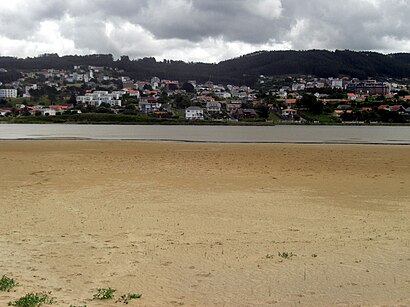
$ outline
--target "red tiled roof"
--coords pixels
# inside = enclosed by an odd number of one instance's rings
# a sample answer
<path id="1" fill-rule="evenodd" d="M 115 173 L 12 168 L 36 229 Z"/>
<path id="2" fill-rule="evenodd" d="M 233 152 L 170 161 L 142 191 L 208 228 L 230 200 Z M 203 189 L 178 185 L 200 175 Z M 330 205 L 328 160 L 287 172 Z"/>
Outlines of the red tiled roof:
<path id="1" fill-rule="evenodd" d="M 370 107 L 362 107 L 362 109 L 360 110 L 366 111 L 370 111 L 374 110 Z"/>

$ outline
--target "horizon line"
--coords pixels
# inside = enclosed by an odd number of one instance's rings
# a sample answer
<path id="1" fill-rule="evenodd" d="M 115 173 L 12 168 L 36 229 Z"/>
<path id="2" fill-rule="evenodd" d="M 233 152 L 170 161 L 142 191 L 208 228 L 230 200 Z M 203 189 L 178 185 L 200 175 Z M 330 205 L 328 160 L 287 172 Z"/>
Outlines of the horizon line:
<path id="1" fill-rule="evenodd" d="M 300 50 L 292 49 L 285 49 L 281 50 L 260 50 L 249 53 L 244 54 L 234 57 L 225 59 L 218 62 L 195 61 L 191 61 L 178 59 L 171 59 L 161 58 L 154 56 L 145 56 L 133 58 L 130 58 L 130 56 L 125 54 L 117 56 L 111 53 L 98 53 L 98 52 L 86 54 L 63 54 L 61 55 L 57 53 L 51 52 L 44 53 L 33 56 L 21 57 L 10 55 L 0 55 L 0 59 L 3 58 L 11 58 L 20 60 L 33 59 L 49 56 L 56 56 L 59 58 L 70 57 L 74 57 L 101 56 L 111 56 L 113 59 L 113 61 L 119 61 L 123 57 L 128 57 L 130 61 L 138 61 L 146 59 L 155 59 L 156 62 L 170 61 L 179 62 L 183 62 L 189 64 L 217 64 L 228 61 L 248 56 L 256 55 L 262 53 L 268 53 L 291 52 L 306 52 L 317 51 L 334 53 L 339 52 L 366 53 L 370 53 L 377 54 L 385 56 L 403 54 L 410 54 L 410 52 L 390 52 L 390 53 L 378 51 L 366 50 L 337 49 L 298 49 Z"/>

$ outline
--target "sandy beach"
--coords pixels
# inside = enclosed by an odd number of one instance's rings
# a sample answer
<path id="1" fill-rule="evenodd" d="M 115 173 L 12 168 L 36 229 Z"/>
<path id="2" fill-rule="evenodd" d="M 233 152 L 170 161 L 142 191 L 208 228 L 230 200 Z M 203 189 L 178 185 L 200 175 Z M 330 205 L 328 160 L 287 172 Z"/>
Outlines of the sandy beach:
<path id="1" fill-rule="evenodd" d="M 125 293 L 142 293 L 142 298 L 130 302 L 129 306 L 261 306 L 270 305 L 347 306 L 410 305 L 410 146 L 230 144 L 207 144 L 163 142 L 103 141 L 1 141 L 0 149 L 0 273 L 14 278 L 20 285 L 11 292 L 0 292 L 1 307 L 29 292 L 51 291 L 58 305 L 119 306 L 114 301 L 92 301 L 97 288 L 114 287 L 116 298 Z"/>

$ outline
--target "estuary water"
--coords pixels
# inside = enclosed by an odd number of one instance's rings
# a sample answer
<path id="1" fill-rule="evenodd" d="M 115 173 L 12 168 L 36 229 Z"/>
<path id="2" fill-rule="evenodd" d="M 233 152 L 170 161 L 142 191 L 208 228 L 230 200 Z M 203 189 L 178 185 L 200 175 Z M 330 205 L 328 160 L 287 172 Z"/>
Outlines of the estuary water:
<path id="1" fill-rule="evenodd" d="M 240 143 L 305 143 L 354 144 L 405 144 L 410 145 L 410 126 L 278 126 L 256 127 L 232 126 L 160 126 L 130 125 L 78 125 L 56 124 L 0 124 L 0 140 L 43 139 L 81 139 L 104 140 L 146 140 L 169 141 L 204 142 Z"/>

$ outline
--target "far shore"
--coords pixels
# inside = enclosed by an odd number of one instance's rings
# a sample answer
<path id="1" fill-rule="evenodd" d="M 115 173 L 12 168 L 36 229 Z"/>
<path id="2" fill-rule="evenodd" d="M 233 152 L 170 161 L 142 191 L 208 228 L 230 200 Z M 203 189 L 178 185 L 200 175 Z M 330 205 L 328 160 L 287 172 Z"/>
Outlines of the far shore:
<path id="1" fill-rule="evenodd" d="M 119 139 L 105 139 L 93 138 L 71 137 L 41 137 L 37 138 L 27 138 L 5 139 L 0 139 L 0 144 L 1 142 L 34 141 L 44 142 L 51 141 L 81 141 L 85 142 L 90 141 L 98 142 L 96 141 L 107 142 L 133 142 L 140 143 L 138 142 L 157 143 L 191 143 L 216 145 L 219 144 L 224 145 L 222 144 L 230 145 L 228 144 L 261 145 L 307 145 L 348 145 L 375 146 L 410 146 L 410 143 L 369 143 L 347 142 L 281 142 L 277 141 L 267 142 L 243 141 L 244 142 L 216 141 L 185 140 L 173 139 L 129 139 L 125 138 Z"/>
<path id="2" fill-rule="evenodd" d="M 169 118 L 155 118 L 144 116 L 137 116 L 117 114 L 82 114 L 80 115 L 39 116 L 6 117 L 0 118 L 0 124 L 4 123 L 15 124 L 81 124 L 98 125 L 102 124 L 107 125 L 175 125 L 198 126 L 273 126 L 277 125 L 324 126 L 410 126 L 410 123 L 362 122 L 302 122 L 288 122 L 284 121 L 256 119 L 235 121 L 229 120 L 212 121 L 210 120 L 198 120 L 194 121 L 190 120 Z"/>

